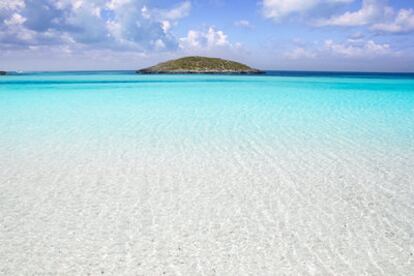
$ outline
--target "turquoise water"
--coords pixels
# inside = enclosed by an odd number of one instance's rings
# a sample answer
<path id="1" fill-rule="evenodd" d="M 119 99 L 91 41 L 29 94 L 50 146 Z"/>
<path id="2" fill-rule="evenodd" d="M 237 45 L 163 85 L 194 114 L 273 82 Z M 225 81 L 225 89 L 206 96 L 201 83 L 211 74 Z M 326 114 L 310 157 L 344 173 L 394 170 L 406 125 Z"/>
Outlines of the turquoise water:
<path id="1" fill-rule="evenodd" d="M 200 274 L 239 275 L 251 273 L 258 275 L 281 274 L 340 274 L 408 275 L 414 271 L 414 77 L 410 75 L 276 73 L 260 76 L 174 75 L 137 75 L 127 72 L 77 72 L 73 73 L 35 73 L 0 77 L 0 213 L 3 226 L 0 230 L 0 272 L 7 274 L 34 273 L 86 273 L 99 274 L 101 270 L 116 274 Z"/>
<path id="2" fill-rule="evenodd" d="M 122 73 L 88 74 L 66 74 L 50 73 L 5 77 L 1 79 L 0 127 L 9 130 L 2 135 L 2 144 L 18 146 L 13 139 L 46 141 L 79 138 L 88 133 L 98 139 L 105 135 L 117 135 L 121 139 L 136 138 L 135 142 L 154 142 L 149 136 L 140 137 L 143 132 L 154 132 L 159 127 L 157 135 L 162 142 L 179 142 L 180 138 L 199 140 L 204 138 L 219 139 L 220 143 L 234 143 L 229 139 L 234 135 L 238 138 L 251 135 L 258 127 L 267 138 L 290 139 L 293 131 L 298 140 L 306 144 L 317 143 L 333 131 L 338 135 L 357 138 L 359 143 L 386 145 L 406 150 L 412 148 L 413 128 L 414 79 L 397 78 L 383 79 L 372 78 L 316 77 L 172 76 L 141 76 Z M 333 143 L 339 137 L 332 136 Z M 43 135 L 49 135 L 46 140 Z"/>

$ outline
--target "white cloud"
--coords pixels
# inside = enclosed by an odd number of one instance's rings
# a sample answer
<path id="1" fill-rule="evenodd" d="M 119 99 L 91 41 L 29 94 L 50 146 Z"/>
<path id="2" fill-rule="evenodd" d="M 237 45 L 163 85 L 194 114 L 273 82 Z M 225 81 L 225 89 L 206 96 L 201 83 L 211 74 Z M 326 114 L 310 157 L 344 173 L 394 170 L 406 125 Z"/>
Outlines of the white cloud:
<path id="1" fill-rule="evenodd" d="M 197 31 L 191 30 L 189 30 L 187 36 L 185 37 L 180 39 L 180 47 L 183 48 L 197 48 L 201 46 L 200 37 L 201 37 L 201 33 Z"/>
<path id="2" fill-rule="evenodd" d="M 301 45 L 296 46 L 283 54 L 283 57 L 289 60 L 308 60 L 331 56 L 335 58 L 341 57 L 342 58 L 363 60 L 381 56 L 398 56 L 399 53 L 394 51 L 389 44 L 383 43 L 385 44 L 378 43 L 372 40 L 365 40 L 361 38 L 356 38 L 354 39 L 348 39 L 342 42 L 337 42 L 333 40 L 326 40 L 321 44 L 316 41 L 312 43 L 307 43 L 301 42 Z"/>
<path id="3" fill-rule="evenodd" d="M 152 9 L 148 7 L 145 4 L 141 9 L 141 15 L 146 18 L 148 19 L 150 18 L 160 20 L 176 21 L 183 18 L 188 16 L 190 14 L 191 8 L 191 2 L 187 1 L 185 1 L 181 3 L 170 9 L 160 9 L 156 8 Z M 124 0 L 117 0 L 120 1 L 126 1 Z"/>
<path id="4" fill-rule="evenodd" d="M 228 41 L 228 37 L 222 30 L 217 30 L 213 27 L 209 27 L 207 31 L 202 31 L 190 30 L 187 35 L 187 36 L 180 39 L 180 48 L 185 49 L 211 49 L 216 47 L 220 47 L 231 46 L 230 42 Z"/>
<path id="5" fill-rule="evenodd" d="M 389 44 L 378 44 L 371 40 L 366 41 L 360 40 L 354 40 L 350 39 L 343 43 L 336 43 L 331 40 L 326 40 L 324 46 L 326 50 L 336 55 L 351 58 L 367 58 L 379 56 L 390 55 L 394 54 Z"/>
<path id="6" fill-rule="evenodd" d="M 263 15 L 267 18 L 275 20 L 280 20 L 280 19 L 292 14 L 303 14 L 321 5 L 328 4 L 332 5 L 335 4 L 344 4 L 353 2 L 355 0 L 263 0 L 262 3 Z"/>
<path id="7" fill-rule="evenodd" d="M 165 33 L 169 32 L 169 31 L 171 28 L 172 27 L 170 21 L 166 20 L 165 20 L 161 22 L 162 26 L 162 30 L 163 29 Z"/>
<path id="8" fill-rule="evenodd" d="M 371 30 L 392 33 L 403 33 L 414 32 L 414 9 L 405 9 L 395 10 L 387 4 L 387 0 L 362 0 L 361 8 L 353 11 L 348 11 L 325 18 L 315 20 L 310 19 L 310 24 L 318 26 L 334 26 L 347 27 L 366 26 Z M 277 21 L 294 14 L 298 15 L 311 14 L 315 19 L 315 11 L 327 5 L 344 4 L 348 4 L 354 2 L 354 0 L 262 0 L 262 10 L 264 17 Z M 243 24 L 240 20 L 240 23 L 234 23 L 241 26 Z M 334 11 L 330 8 L 330 12 Z"/>
<path id="9" fill-rule="evenodd" d="M 11 17 L 11 18 L 4 20 L 4 22 L 7 26 L 14 25 L 19 25 L 23 24 L 26 20 L 26 18 L 17 13 L 14 13 Z"/>
<path id="10" fill-rule="evenodd" d="M 316 6 L 319 1 L 317 0 L 286 0 L 288 1 L 280 0 L 263 0 L 263 13 L 265 17 L 277 20 L 286 16 L 293 13 L 302 13 Z"/>
<path id="11" fill-rule="evenodd" d="M 152 15 L 148 8 L 146 7 L 148 6 L 143 6 L 141 9 L 141 14 L 144 18 L 149 19 L 150 19 Z"/>
<path id="12" fill-rule="evenodd" d="M 177 25 L 177 21 L 189 15 L 191 10 L 191 1 L 185 1 L 180 3 L 174 7 L 168 10 L 164 9 L 151 9 L 145 6 L 141 9 L 141 13 L 144 18 L 157 21 L 161 24 L 161 27 L 164 33 L 168 33 L 173 27 L 173 26 Z M 124 1 L 126 0 L 121 0 Z"/>
<path id="13" fill-rule="evenodd" d="M 186 55 L 195 55 L 219 57 L 223 57 L 228 59 L 243 60 L 242 56 L 249 55 L 249 51 L 245 48 L 243 44 L 236 41 L 231 41 L 228 35 L 222 30 L 220 30 L 213 26 L 200 29 L 189 30 L 186 36 L 179 39 L 179 51 L 175 52 L 175 57 Z"/>
<path id="14" fill-rule="evenodd" d="M 326 19 L 322 19 L 317 21 L 316 25 L 323 26 L 367 26 L 372 30 L 393 33 L 405 33 L 414 31 L 414 9 L 401 9 L 396 11 L 390 6 L 386 5 L 384 1 L 376 0 L 363 0 L 362 7 L 358 10 L 353 12 L 349 12 Z"/>
<path id="15" fill-rule="evenodd" d="M 250 28 L 252 27 L 251 23 L 247 20 L 239 20 L 234 22 L 234 26 L 242 28 Z"/>
<path id="16" fill-rule="evenodd" d="M 386 32 L 395 33 L 399 33 L 410 32 L 414 31 L 414 10 L 412 9 L 401 9 L 397 14 L 393 21 L 389 22 L 381 23 L 377 23 L 372 26 L 372 29 L 375 30 Z"/>
<path id="17" fill-rule="evenodd" d="M 158 50 L 162 50 L 166 48 L 166 46 L 163 40 L 159 39 L 157 39 L 154 43 L 155 48 Z"/>
<path id="18" fill-rule="evenodd" d="M 190 1 L 186 1 L 176 6 L 176 7 L 169 10 L 164 11 L 160 11 L 160 14 L 162 18 L 169 20 L 177 20 L 185 17 L 189 15 L 191 8 L 191 3 Z"/>
<path id="19" fill-rule="evenodd" d="M 24 47 L 46 45 L 60 45 L 73 46 L 72 44 L 80 44 L 86 47 L 98 47 L 116 50 L 133 50 L 137 51 L 158 50 L 169 50 L 178 48 L 178 39 L 171 34 L 172 27 L 176 25 L 178 20 L 188 15 L 192 4 L 187 0 L 169 8 L 151 8 L 145 4 L 149 1 L 141 0 L 42 0 L 41 5 L 37 1 L 11 0 L 0 0 L 0 47 Z"/>
<path id="20" fill-rule="evenodd" d="M 361 9 L 353 12 L 347 12 L 341 15 L 335 16 L 328 19 L 323 19 L 318 21 L 316 25 L 323 26 L 329 25 L 338 26 L 360 26 L 369 24 L 377 20 L 385 17 L 386 15 L 391 13 L 392 11 L 389 7 L 385 6 L 381 3 L 376 0 L 364 0 Z"/>
<path id="21" fill-rule="evenodd" d="M 26 7 L 25 6 L 25 4 L 24 0 L 1 0 L 0 3 L 0 11 L 1 9 L 8 10 L 15 10 Z"/>
<path id="22" fill-rule="evenodd" d="M 112 0 L 108 2 L 107 1 L 106 7 L 111 10 L 115 10 L 118 9 L 127 4 L 131 1 L 129 0 Z"/>
<path id="23" fill-rule="evenodd" d="M 285 53 L 284 56 L 288 59 L 294 60 L 301 59 L 311 59 L 316 57 L 316 53 L 314 51 L 308 50 L 302 47 L 297 47 L 292 50 Z"/>

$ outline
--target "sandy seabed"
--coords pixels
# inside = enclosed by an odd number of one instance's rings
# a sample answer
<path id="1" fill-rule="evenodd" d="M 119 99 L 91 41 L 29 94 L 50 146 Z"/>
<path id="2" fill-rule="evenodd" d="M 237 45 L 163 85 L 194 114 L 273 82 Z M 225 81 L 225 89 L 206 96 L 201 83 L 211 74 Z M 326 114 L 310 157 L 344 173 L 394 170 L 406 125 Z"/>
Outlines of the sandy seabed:
<path id="1" fill-rule="evenodd" d="M 180 149 L 169 149 L 170 155 L 155 154 L 143 153 L 136 156 L 126 151 L 115 155 L 103 152 L 97 157 L 72 158 L 71 153 L 37 157 L 29 155 L 16 166 L 2 167 L 1 186 L 0 272 L 5 275 L 28 274 L 58 274 L 169 275 L 279 275 L 283 274 L 350 275 L 409 275 L 414 271 L 413 242 L 413 172 L 408 165 L 412 161 L 397 156 L 369 155 L 351 156 L 348 152 L 336 153 L 310 151 L 305 154 L 285 149 L 275 153 L 258 141 L 252 141 L 244 150 L 223 154 L 221 149 L 186 152 Z M 88 144 L 75 152 L 88 152 Z"/>
<path id="2" fill-rule="evenodd" d="M 182 99 L 159 105 L 171 93 L 154 100 L 150 93 L 116 94 L 67 93 L 66 97 L 54 94 L 37 94 L 27 102 L 32 108 L 21 109 L 26 93 L 3 106 L 3 112 L 14 116 L 0 118 L 0 126 L 4 131 L 0 138 L 0 275 L 310 275 L 414 275 L 414 163 L 413 130 L 409 128 L 413 117 L 400 115 L 401 109 L 382 105 L 383 101 L 370 98 L 366 106 L 351 105 L 340 108 L 329 106 L 329 100 L 324 99 L 325 106 L 316 102 L 304 107 L 288 98 L 275 97 L 270 89 L 269 98 L 258 103 L 247 99 L 236 101 L 230 96 L 219 103 L 213 98 L 196 95 L 190 104 Z M 412 109 L 405 109 L 406 115 L 412 115 Z"/>

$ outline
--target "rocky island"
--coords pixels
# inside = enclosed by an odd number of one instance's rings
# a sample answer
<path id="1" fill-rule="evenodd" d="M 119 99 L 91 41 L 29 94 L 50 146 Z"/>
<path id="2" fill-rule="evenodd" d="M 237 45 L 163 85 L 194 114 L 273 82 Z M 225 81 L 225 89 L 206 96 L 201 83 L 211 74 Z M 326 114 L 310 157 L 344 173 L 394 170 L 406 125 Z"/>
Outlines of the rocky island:
<path id="1" fill-rule="evenodd" d="M 246 65 L 236 62 L 228 60 L 217 58 L 201 57 L 197 56 L 193 56 L 189 57 L 186 57 L 161 63 L 154 66 L 142 69 L 137 71 L 137 73 L 144 74 L 261 74 L 264 72 L 257 69 L 252 68 Z"/>
<path id="2" fill-rule="evenodd" d="M 0 71 L 0 75 L 6 75 L 6 72 L 4 71 Z"/>

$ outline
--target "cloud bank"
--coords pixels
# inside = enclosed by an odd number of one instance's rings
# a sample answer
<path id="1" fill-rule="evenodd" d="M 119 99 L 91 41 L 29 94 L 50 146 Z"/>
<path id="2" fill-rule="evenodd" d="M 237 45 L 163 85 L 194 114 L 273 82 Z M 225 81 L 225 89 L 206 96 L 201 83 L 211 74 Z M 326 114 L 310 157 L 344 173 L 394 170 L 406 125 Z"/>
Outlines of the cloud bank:
<path id="1" fill-rule="evenodd" d="M 144 0 L 45 0 L 41 1 L 35 0 L 9 0 L 0 4 L 0 43 L 11 48 L 50 45 L 65 45 L 69 47 L 81 46 L 86 47 L 101 48 L 116 50 L 133 50 L 137 51 L 174 49 L 178 48 L 179 42 L 170 32 L 171 27 L 179 20 L 189 14 L 192 5 L 188 0 L 166 9 L 151 8 Z"/>

